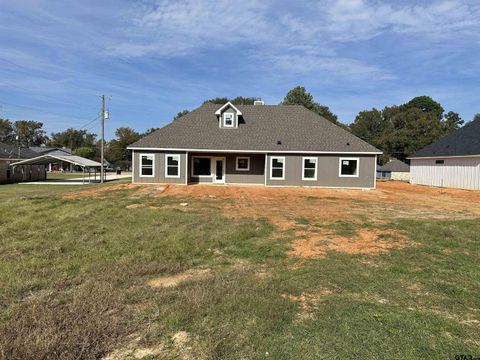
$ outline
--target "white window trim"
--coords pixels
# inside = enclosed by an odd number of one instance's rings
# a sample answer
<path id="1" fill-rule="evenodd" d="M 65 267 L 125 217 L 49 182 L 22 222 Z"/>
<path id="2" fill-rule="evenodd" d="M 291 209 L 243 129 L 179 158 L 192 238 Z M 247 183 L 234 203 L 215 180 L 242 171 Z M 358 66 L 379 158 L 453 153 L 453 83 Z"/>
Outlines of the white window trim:
<path id="1" fill-rule="evenodd" d="M 236 171 L 250 171 L 250 157 L 236 157 Z M 241 159 L 246 159 L 248 161 L 248 165 L 247 168 L 239 168 L 238 165 L 238 161 Z"/>
<path id="2" fill-rule="evenodd" d="M 286 164 L 285 157 L 275 156 L 271 156 L 270 159 L 270 175 L 269 179 L 272 180 L 285 180 L 285 179 Z M 272 176 L 273 172 L 273 160 L 275 159 L 279 159 L 283 160 L 282 177 L 274 177 Z"/>
<path id="3" fill-rule="evenodd" d="M 223 123 L 223 127 L 230 128 L 236 127 L 235 126 L 235 114 L 233 113 L 224 113 L 222 116 Z M 232 123 L 231 125 L 227 125 L 226 122 L 226 115 L 232 116 Z"/>
<path id="4" fill-rule="evenodd" d="M 213 174 L 212 173 L 212 163 L 213 157 L 209 156 L 192 156 L 191 167 L 191 177 L 196 178 L 212 178 Z M 194 172 L 194 159 L 197 158 L 209 158 L 210 160 L 210 175 L 195 175 Z"/>
<path id="5" fill-rule="evenodd" d="M 155 177 L 155 154 L 153 153 L 140 153 L 139 156 L 139 177 Z M 152 175 L 143 175 L 142 172 L 142 157 L 144 156 L 152 156 Z"/>
<path id="6" fill-rule="evenodd" d="M 305 181 L 317 181 L 318 165 L 318 158 L 316 157 L 302 157 L 302 180 Z M 314 177 L 312 178 L 305 178 L 305 160 L 309 160 L 314 162 L 315 164 L 314 173 Z"/>
<path id="7" fill-rule="evenodd" d="M 180 154 L 165 154 L 165 178 L 180 178 L 180 174 L 181 170 L 180 171 L 181 162 L 181 158 Z M 168 157 L 170 157 L 177 158 L 178 164 L 177 166 L 178 170 L 178 174 L 176 175 L 168 175 Z"/>
<path id="8" fill-rule="evenodd" d="M 339 177 L 352 177 L 357 178 L 359 177 L 360 165 L 360 158 L 356 157 L 342 157 L 340 158 L 339 159 Z M 345 160 L 353 160 L 357 161 L 357 165 L 356 174 L 352 175 L 345 175 L 341 173 L 342 167 L 342 161 L 344 161 Z"/>

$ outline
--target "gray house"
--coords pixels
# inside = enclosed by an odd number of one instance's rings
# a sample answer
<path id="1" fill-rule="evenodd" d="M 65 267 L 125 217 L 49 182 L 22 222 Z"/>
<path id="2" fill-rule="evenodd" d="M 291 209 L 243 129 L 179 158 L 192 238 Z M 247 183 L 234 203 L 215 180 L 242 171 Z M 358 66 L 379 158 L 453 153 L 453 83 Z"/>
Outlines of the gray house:
<path id="1" fill-rule="evenodd" d="M 411 178 L 411 183 L 441 187 L 445 187 L 458 188 L 472 190 L 480 190 L 480 118 L 467 124 L 453 133 L 429 145 L 413 154 L 410 158 Z"/>
<path id="2" fill-rule="evenodd" d="M 410 166 L 407 164 L 397 159 L 394 158 L 385 164 L 377 167 L 377 177 L 384 179 L 392 180 L 409 181 L 410 179 Z"/>
<path id="3" fill-rule="evenodd" d="M 374 189 L 376 185 L 376 159 L 380 151 L 352 134 L 302 106 L 292 105 L 243 105 L 235 106 L 229 102 L 223 105 L 207 103 L 131 145 L 133 164 L 133 183 L 165 183 L 188 184 L 202 183 L 215 184 L 255 184 L 267 186 L 307 186 Z"/>

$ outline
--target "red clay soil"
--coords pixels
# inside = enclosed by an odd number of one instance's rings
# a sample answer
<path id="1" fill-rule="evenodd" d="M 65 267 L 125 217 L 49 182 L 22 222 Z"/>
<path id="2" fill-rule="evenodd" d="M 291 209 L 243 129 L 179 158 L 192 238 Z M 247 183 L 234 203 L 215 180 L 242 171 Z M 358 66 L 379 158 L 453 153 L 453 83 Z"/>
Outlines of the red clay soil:
<path id="1" fill-rule="evenodd" d="M 217 208 L 230 218 L 264 219 L 275 225 L 281 230 L 294 230 L 297 238 L 292 244 L 290 255 L 306 258 L 323 256 L 329 251 L 340 251 L 348 253 L 375 254 L 381 253 L 393 248 L 400 248 L 409 243 L 404 235 L 388 231 L 380 230 L 378 226 L 399 218 L 422 219 L 470 219 L 480 217 L 480 192 L 452 189 L 442 189 L 391 181 L 378 183 L 376 190 L 355 190 L 308 188 L 271 188 L 260 186 L 227 186 L 193 185 L 189 186 L 169 185 L 114 184 L 67 193 L 66 198 L 77 198 L 86 196 L 103 197 L 110 191 L 123 190 L 134 190 L 128 197 L 138 198 L 141 204 L 149 205 L 152 209 L 158 208 L 154 199 L 164 197 L 179 198 L 178 208 L 184 210 L 213 211 L 205 208 L 203 200 L 207 199 L 210 205 Z M 333 224 L 338 222 L 346 222 L 358 224 L 369 223 L 368 227 L 362 228 L 352 237 L 339 236 L 317 225 Z M 180 202 L 188 201 L 188 207 L 181 207 Z M 171 204 L 167 207 L 177 207 Z"/>

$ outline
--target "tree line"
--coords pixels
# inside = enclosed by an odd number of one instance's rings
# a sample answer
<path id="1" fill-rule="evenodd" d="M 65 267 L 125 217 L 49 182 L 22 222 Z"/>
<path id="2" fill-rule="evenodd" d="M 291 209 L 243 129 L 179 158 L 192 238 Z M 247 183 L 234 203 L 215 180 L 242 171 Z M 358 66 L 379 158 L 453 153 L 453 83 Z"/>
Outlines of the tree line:
<path id="1" fill-rule="evenodd" d="M 348 125 L 341 122 L 328 106 L 321 104 L 302 86 L 297 86 L 290 90 L 280 104 L 285 105 L 302 105 L 326 119 L 352 133 L 381 150 L 385 154 L 380 158 L 381 164 L 393 157 L 404 160 L 416 151 L 432 142 L 453 132 L 463 125 L 464 121 L 456 112 L 450 111 L 446 112 L 440 103 L 427 96 L 418 96 L 403 104 L 387 106 L 380 110 L 374 108 L 367 110 L 360 111 L 352 123 Z M 70 128 L 60 132 L 54 132 L 48 137 L 43 128 L 43 123 L 31 120 L 20 120 L 13 122 L 7 119 L 0 119 L 0 142 L 8 143 L 23 147 L 46 145 L 50 147 L 60 147 L 72 149 L 73 154 L 99 161 L 100 157 L 100 144 L 96 134 L 80 129 Z M 120 127 L 115 132 L 115 138 L 106 143 L 105 156 L 108 161 L 123 168 L 128 168 L 131 162 L 131 155 L 126 147 L 158 129 L 153 127 L 142 134 L 129 127 Z M 236 105 L 251 105 L 259 98 L 238 96 L 234 98 L 219 97 L 207 100 L 203 103 L 211 102 L 217 104 L 223 104 L 229 101 Z M 174 116 L 173 121 L 187 114 L 190 110 L 184 110 L 179 112 Z M 476 114 L 474 120 L 480 120 L 480 114 Z"/>

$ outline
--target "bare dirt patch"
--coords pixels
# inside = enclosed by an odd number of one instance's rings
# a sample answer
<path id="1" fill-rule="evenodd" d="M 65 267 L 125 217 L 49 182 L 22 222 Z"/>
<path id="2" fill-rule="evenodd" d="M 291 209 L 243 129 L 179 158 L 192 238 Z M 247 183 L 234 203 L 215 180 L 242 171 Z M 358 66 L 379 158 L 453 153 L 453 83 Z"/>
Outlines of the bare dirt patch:
<path id="1" fill-rule="evenodd" d="M 299 304 L 299 312 L 297 315 L 300 321 L 306 320 L 310 320 L 314 319 L 313 311 L 318 307 L 323 298 L 333 293 L 333 291 L 328 289 L 322 289 L 314 293 L 302 293 L 298 296 L 290 294 L 282 294 L 282 297 L 288 300 Z"/>
<path id="2" fill-rule="evenodd" d="M 205 269 L 201 270 L 189 270 L 185 272 L 173 275 L 163 276 L 149 280 L 147 283 L 148 286 L 155 288 L 162 288 L 173 287 L 177 286 L 183 282 L 191 280 L 198 280 L 206 277 L 211 274 L 209 269 Z"/>
<path id="3" fill-rule="evenodd" d="M 126 184 L 114 184 L 67 193 L 66 198 L 77 198 L 85 196 L 104 197 L 109 191 L 122 190 L 133 190 L 129 198 L 143 199 L 144 203 L 128 205 L 128 209 L 147 206 L 151 209 L 175 208 L 184 211 L 199 211 L 203 212 L 220 211 L 228 218 L 241 219 L 266 220 L 279 228 L 281 234 L 293 231 L 295 235 L 291 255 L 307 258 L 322 256 L 329 251 L 337 251 L 354 254 L 381 254 L 393 248 L 402 248 L 409 243 L 396 232 L 377 229 L 383 225 L 397 219 L 447 219 L 452 220 L 480 218 L 480 192 L 452 189 L 442 189 L 391 181 L 378 183 L 377 190 L 366 191 L 358 190 L 308 188 L 271 188 L 260 186 L 225 186 L 193 185 L 189 186 Z M 368 221 L 370 228 L 361 228 L 356 236 L 352 237 L 339 236 L 331 232 L 318 230 L 316 226 L 332 224 L 338 222 L 351 223 L 357 227 Z M 178 204 L 160 204 L 154 200 L 162 197 L 178 198 Z M 184 199 L 190 199 L 185 204 Z"/>
<path id="4" fill-rule="evenodd" d="M 334 251 L 351 254 L 365 254 L 372 255 L 384 253 L 393 248 L 402 248 L 407 244 L 405 236 L 394 230 L 384 230 L 373 228 L 361 228 L 353 237 L 340 236 L 330 231 L 321 230 L 317 232 L 309 233 L 302 231 L 297 232 L 297 239 L 292 242 L 292 248 L 289 255 L 304 258 L 312 258 L 323 257 L 330 251 Z"/>
<path id="5" fill-rule="evenodd" d="M 63 198 L 68 199 L 77 199 L 85 197 L 105 198 L 108 192 L 116 191 L 129 190 L 134 190 L 133 194 L 128 197 L 131 198 L 139 198 L 145 196 L 151 196 L 155 197 L 162 193 L 167 187 L 166 185 L 135 184 L 106 184 L 108 185 L 101 186 L 89 187 L 84 189 L 80 189 L 75 191 L 66 192 L 63 196 Z"/>

